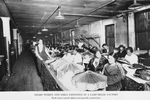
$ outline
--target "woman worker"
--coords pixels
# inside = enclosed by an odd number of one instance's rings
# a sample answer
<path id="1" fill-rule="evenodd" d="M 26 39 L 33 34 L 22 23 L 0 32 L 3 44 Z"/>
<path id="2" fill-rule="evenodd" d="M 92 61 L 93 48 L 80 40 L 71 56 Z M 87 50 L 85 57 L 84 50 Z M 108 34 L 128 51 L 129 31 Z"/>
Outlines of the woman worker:
<path id="1" fill-rule="evenodd" d="M 47 49 L 45 45 L 43 43 L 42 39 L 39 39 L 38 44 L 35 49 L 35 53 L 36 55 L 40 60 L 45 62 L 46 63 L 50 63 L 51 62 L 50 59 L 51 58 L 50 54 L 49 54 Z"/>
<path id="2" fill-rule="evenodd" d="M 129 64 L 133 65 L 134 64 L 138 64 L 138 56 L 133 53 L 133 48 L 132 47 L 128 47 L 126 50 L 127 53 L 124 59 L 124 60 L 128 61 Z"/>
<path id="3" fill-rule="evenodd" d="M 121 65 L 117 64 L 115 61 L 114 57 L 110 56 L 108 56 L 108 61 L 109 63 L 105 65 L 103 70 L 102 73 L 107 76 L 107 83 L 108 87 L 105 89 L 108 91 L 117 91 L 121 90 L 122 87 L 121 80 L 123 76 L 123 74 L 122 74 L 120 69 L 121 67 Z"/>
<path id="4" fill-rule="evenodd" d="M 101 72 L 103 68 L 104 64 L 108 63 L 107 62 L 107 58 L 106 60 L 105 57 L 103 57 L 101 53 L 99 52 L 101 51 L 96 51 L 93 58 L 91 59 L 86 69 L 84 70 L 90 70 L 96 72 Z"/>

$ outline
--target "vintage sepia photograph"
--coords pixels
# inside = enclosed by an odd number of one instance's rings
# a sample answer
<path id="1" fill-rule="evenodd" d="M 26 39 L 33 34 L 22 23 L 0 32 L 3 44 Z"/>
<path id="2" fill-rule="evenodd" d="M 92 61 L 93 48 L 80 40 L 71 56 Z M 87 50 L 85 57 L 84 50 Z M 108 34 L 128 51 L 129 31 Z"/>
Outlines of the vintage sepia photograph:
<path id="1" fill-rule="evenodd" d="M 30 100 L 29 97 L 31 95 L 37 99 L 44 97 L 48 100 L 61 100 L 79 99 L 86 100 L 90 99 L 97 100 L 106 100 L 106 98 L 113 100 L 120 100 L 116 98 L 118 97 L 123 100 L 131 99 L 132 100 L 139 100 L 143 97 L 146 97 L 150 90 L 150 0 L 0 0 L 0 97 L 10 98 L 19 93 L 27 100 Z M 135 95 L 132 99 L 130 98 L 131 94 Z M 127 98 L 121 98 L 123 94 Z M 15 99 L 20 99 L 17 95 Z"/>

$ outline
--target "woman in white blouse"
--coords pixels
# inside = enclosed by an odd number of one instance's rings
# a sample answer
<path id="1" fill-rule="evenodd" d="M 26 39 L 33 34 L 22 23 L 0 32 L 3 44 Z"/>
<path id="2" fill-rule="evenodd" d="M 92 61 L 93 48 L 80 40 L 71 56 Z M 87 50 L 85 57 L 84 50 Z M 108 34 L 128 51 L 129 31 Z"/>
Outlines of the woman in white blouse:
<path id="1" fill-rule="evenodd" d="M 128 47 L 126 51 L 127 51 L 127 53 L 125 57 L 125 61 L 126 59 L 131 65 L 134 64 L 138 64 L 138 56 L 133 53 L 133 48 L 132 47 Z"/>

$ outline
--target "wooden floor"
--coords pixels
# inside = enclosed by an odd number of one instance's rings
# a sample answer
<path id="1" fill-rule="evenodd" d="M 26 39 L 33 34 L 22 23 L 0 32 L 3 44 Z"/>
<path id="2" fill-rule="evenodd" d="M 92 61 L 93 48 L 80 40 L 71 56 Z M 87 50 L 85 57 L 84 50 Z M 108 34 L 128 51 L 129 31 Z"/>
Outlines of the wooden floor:
<path id="1" fill-rule="evenodd" d="M 32 56 L 32 54 L 28 51 L 24 51 L 21 55 L 16 63 L 15 63 L 13 67 L 13 71 L 14 75 L 12 76 L 4 76 L 4 77 L 0 83 L 0 91 L 43 91 L 43 86 L 41 80 L 42 79 L 38 76 L 35 64 L 34 59 Z"/>

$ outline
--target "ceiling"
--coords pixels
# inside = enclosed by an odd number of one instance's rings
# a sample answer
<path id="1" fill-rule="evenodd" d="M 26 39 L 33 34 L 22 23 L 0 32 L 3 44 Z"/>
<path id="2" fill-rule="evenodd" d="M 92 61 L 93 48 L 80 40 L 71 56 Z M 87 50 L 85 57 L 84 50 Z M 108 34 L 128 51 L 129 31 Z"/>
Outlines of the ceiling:
<path id="1" fill-rule="evenodd" d="M 38 31 L 42 31 L 40 30 L 45 26 L 49 31 L 45 33 L 47 34 L 53 34 L 61 30 L 66 30 L 74 28 L 76 24 L 76 20 L 78 19 L 80 25 L 84 25 L 97 21 L 101 19 L 106 19 L 116 15 L 119 14 L 118 10 L 127 10 L 129 5 L 133 4 L 133 0 L 1 0 L 0 3 L 0 16 L 4 16 L 5 17 L 10 16 L 12 20 L 14 28 L 18 28 L 22 35 L 23 36 L 28 38 L 34 36 L 35 34 L 36 36 Z M 61 7 L 61 13 L 64 15 L 65 19 L 63 20 L 59 20 L 54 17 L 58 15 L 58 8 Z M 137 0 L 138 3 L 145 4 L 150 4 L 150 0 Z"/>

